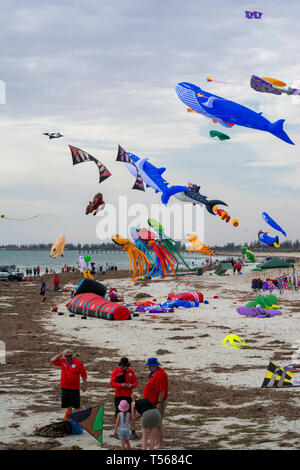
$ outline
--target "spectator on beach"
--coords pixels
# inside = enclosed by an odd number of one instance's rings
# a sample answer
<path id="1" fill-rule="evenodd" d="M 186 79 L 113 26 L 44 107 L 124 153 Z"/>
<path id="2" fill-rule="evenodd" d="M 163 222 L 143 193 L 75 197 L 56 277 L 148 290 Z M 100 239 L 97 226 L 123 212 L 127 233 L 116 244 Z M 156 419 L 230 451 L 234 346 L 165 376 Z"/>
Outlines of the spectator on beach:
<path id="1" fill-rule="evenodd" d="M 136 388 L 138 383 L 136 377 L 134 370 L 130 368 L 130 363 L 127 357 L 122 357 L 117 368 L 113 370 L 110 381 L 110 386 L 115 389 L 115 416 L 116 420 L 119 412 L 118 406 L 123 399 L 128 402 L 129 406 L 131 406 L 132 400 L 132 394 L 133 388 Z M 134 423 L 131 422 L 131 435 L 133 439 L 137 439 Z"/>
<path id="2" fill-rule="evenodd" d="M 46 293 L 46 283 L 44 279 L 42 277 L 41 282 L 40 290 L 40 294 L 43 298 L 42 301 L 43 303 L 46 299 L 45 295 Z"/>
<path id="3" fill-rule="evenodd" d="M 160 364 L 155 356 L 147 359 L 145 366 L 149 369 L 150 373 L 144 390 L 144 398 L 148 398 L 156 408 L 160 411 L 161 415 L 161 420 L 157 443 L 155 447 L 158 449 L 164 446 L 163 437 L 163 429 L 162 424 L 167 404 L 168 394 L 168 376 L 164 369 L 160 367 Z"/>
<path id="4" fill-rule="evenodd" d="M 55 291 L 57 292 L 59 289 L 59 279 L 57 274 L 55 274 L 53 278 L 54 290 Z"/>
<path id="5" fill-rule="evenodd" d="M 118 408 L 119 412 L 117 416 L 114 433 L 114 436 L 121 440 L 121 446 L 122 450 L 131 449 L 130 442 L 129 443 L 130 435 L 130 421 L 131 417 L 130 408 L 128 401 L 122 400 L 119 404 Z"/>
<path id="6" fill-rule="evenodd" d="M 134 391 L 133 396 L 133 401 L 131 405 L 131 416 L 133 424 L 137 419 L 142 418 L 142 450 L 148 450 L 148 442 L 150 439 L 149 445 L 149 449 L 152 450 L 156 448 L 155 446 L 159 439 L 159 429 L 161 425 L 161 414 L 152 402 L 147 398 L 142 398 L 142 395 Z"/>
<path id="7" fill-rule="evenodd" d="M 36 269 L 37 276 L 41 275 L 40 274 L 40 268 L 38 265 Z"/>
<path id="8" fill-rule="evenodd" d="M 236 271 L 237 271 L 239 275 L 242 267 L 240 263 L 235 263 L 233 266 L 233 271 L 234 275 Z"/>
<path id="9" fill-rule="evenodd" d="M 52 358 L 51 361 L 54 365 L 61 367 L 61 378 L 60 382 L 61 392 L 61 408 L 65 408 L 66 410 L 65 418 L 71 414 L 73 407 L 75 412 L 80 410 L 80 375 L 83 381 L 82 386 L 82 391 L 85 392 L 86 388 L 87 373 L 83 364 L 80 360 L 75 357 L 73 351 L 69 349 L 65 349 L 65 350 Z"/>
<path id="10" fill-rule="evenodd" d="M 33 270 L 34 276 L 36 276 L 37 272 L 36 267 L 34 267 Z"/>

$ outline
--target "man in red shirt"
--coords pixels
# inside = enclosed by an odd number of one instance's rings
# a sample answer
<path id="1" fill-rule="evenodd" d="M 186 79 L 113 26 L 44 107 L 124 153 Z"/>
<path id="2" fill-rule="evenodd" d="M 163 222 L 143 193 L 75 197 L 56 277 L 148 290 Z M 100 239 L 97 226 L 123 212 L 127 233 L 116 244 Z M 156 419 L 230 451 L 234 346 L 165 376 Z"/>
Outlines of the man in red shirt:
<path id="1" fill-rule="evenodd" d="M 66 409 L 67 414 L 71 413 L 73 407 L 78 412 L 80 408 L 80 376 L 83 378 L 82 391 L 86 392 L 86 384 L 87 374 L 84 365 L 80 360 L 76 358 L 71 350 L 67 349 L 66 350 L 52 358 L 51 361 L 54 365 L 61 367 L 61 379 L 60 383 L 61 391 L 61 407 Z"/>
<path id="2" fill-rule="evenodd" d="M 122 400 L 126 400 L 131 407 L 132 399 L 132 393 L 133 389 L 137 387 L 138 381 L 137 383 L 136 375 L 133 369 L 129 368 L 130 363 L 127 357 L 122 357 L 117 368 L 113 370 L 110 381 L 110 386 L 115 388 L 115 415 L 116 419 L 119 412 L 118 408 L 119 404 Z M 131 422 L 131 436 L 134 440 L 138 438 L 135 431 L 134 427 L 134 423 Z"/>
<path id="3" fill-rule="evenodd" d="M 157 358 L 152 357 L 147 360 L 146 365 L 149 369 L 150 373 L 144 390 L 144 398 L 148 398 L 157 408 L 161 414 L 161 426 L 159 432 L 159 439 L 155 448 L 158 449 L 164 446 L 163 438 L 163 434 L 162 423 L 165 411 L 167 405 L 168 393 L 168 376 L 166 372 L 161 368 Z"/>

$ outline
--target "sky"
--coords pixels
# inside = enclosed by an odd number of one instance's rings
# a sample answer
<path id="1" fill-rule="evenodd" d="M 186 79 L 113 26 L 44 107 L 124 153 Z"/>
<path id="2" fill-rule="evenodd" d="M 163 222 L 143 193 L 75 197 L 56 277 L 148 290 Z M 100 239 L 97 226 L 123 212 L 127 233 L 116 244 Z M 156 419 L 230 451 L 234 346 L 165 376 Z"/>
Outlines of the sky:
<path id="1" fill-rule="evenodd" d="M 172 185 L 185 185 L 190 182 L 201 185 L 200 191 L 210 199 L 219 199 L 228 203 L 227 212 L 240 223 L 236 228 L 205 212 L 201 220 L 207 245 L 250 242 L 256 239 L 258 230 L 276 234 L 262 219 L 262 212 L 266 211 L 283 227 L 290 241 L 299 238 L 300 165 L 299 160 L 300 98 L 255 92 L 249 85 L 251 75 L 274 77 L 300 89 L 300 41 L 298 24 L 300 5 L 296 0 L 283 3 L 276 0 L 257 2 L 191 0 L 187 2 L 175 0 L 58 0 L 39 2 L 27 0 L 3 0 L 0 13 L 0 36 L 2 47 L 0 53 L 0 79 L 6 90 L 5 104 L 0 104 L 1 168 L 0 177 L 1 213 L 11 218 L 25 218 L 37 214 L 50 214 L 23 222 L 0 219 L 0 244 L 51 243 L 63 232 L 70 243 L 98 243 L 103 241 L 100 221 L 106 214 L 102 211 L 97 216 L 85 215 L 86 205 L 96 193 L 101 192 L 108 207 L 114 207 L 117 217 L 125 215 L 119 197 L 126 197 L 131 213 L 126 215 L 130 225 L 135 204 L 140 204 L 151 213 L 152 204 L 161 205 L 159 195 L 149 188 L 144 192 L 132 190 L 134 179 L 122 163 L 116 161 L 118 145 L 160 167 L 166 167 L 164 178 Z M 263 115 L 272 122 L 285 118 L 284 129 L 295 144 L 289 145 L 268 133 L 237 126 L 228 130 L 203 116 L 188 112 L 175 93 L 175 85 L 183 81 L 196 84 L 205 90 L 247 106 Z M 99 159 L 113 175 L 99 186 L 97 168 L 91 162 L 73 166 L 68 145 L 77 146 Z M 225 141 L 210 138 L 209 131 L 214 129 L 229 134 L 232 139 Z M 261 20 L 245 19 L 245 10 L 264 12 Z M 64 138 L 49 140 L 42 132 L 61 132 Z M 229 84 L 207 82 L 207 76 Z M 108 226 L 106 242 L 113 235 Z M 169 208 L 178 200 L 171 198 Z M 195 210 L 192 217 L 200 217 Z M 181 223 L 178 218 L 171 223 Z"/>

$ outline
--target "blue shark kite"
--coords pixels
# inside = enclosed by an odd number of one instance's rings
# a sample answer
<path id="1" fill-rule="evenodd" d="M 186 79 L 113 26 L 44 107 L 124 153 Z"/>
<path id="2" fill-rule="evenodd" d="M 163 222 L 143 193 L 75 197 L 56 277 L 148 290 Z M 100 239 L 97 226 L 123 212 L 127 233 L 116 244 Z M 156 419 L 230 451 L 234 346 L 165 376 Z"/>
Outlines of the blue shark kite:
<path id="1" fill-rule="evenodd" d="M 281 119 L 273 123 L 262 116 L 262 113 L 258 113 L 246 107 L 234 102 L 210 93 L 203 90 L 199 87 L 193 84 L 185 82 L 180 82 L 175 88 L 177 94 L 181 101 L 189 107 L 188 111 L 193 111 L 212 119 L 214 122 L 218 122 L 225 127 L 229 128 L 236 124 L 237 125 L 255 129 L 268 132 L 289 144 L 294 144 L 283 129 L 283 124 L 285 120 Z"/>
<path id="2" fill-rule="evenodd" d="M 119 146 L 119 151 L 117 161 L 123 161 L 132 175 L 140 181 L 140 184 L 145 183 L 146 187 L 150 187 L 155 190 L 156 193 L 160 192 L 162 193 L 161 198 L 162 203 L 166 206 L 171 196 L 180 192 L 185 192 L 189 189 L 185 186 L 167 186 L 170 184 L 161 176 L 167 168 L 158 168 L 148 162 L 148 158 L 140 158 L 133 154 L 126 151 Z M 136 187 L 133 187 L 133 189 L 140 189 Z"/>
<path id="3" fill-rule="evenodd" d="M 271 227 L 280 232 L 286 237 L 286 233 L 271 217 L 265 212 L 263 212 L 262 215 L 263 218 Z"/>

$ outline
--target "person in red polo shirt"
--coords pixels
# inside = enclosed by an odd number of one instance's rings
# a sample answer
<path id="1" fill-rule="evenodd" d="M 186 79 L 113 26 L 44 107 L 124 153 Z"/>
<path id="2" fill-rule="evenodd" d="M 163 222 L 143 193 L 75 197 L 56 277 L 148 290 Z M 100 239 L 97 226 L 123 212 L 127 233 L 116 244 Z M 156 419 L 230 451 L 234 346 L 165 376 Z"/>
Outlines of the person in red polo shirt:
<path id="1" fill-rule="evenodd" d="M 166 372 L 161 368 L 157 358 L 153 357 L 147 359 L 146 365 L 149 369 L 150 373 L 144 390 L 144 398 L 148 398 L 156 407 L 160 411 L 161 415 L 161 425 L 159 431 L 159 437 L 155 449 L 163 448 L 164 444 L 163 439 L 163 434 L 162 423 L 165 411 L 167 405 L 168 393 L 168 376 Z"/>
<path id="2" fill-rule="evenodd" d="M 129 368 L 130 363 L 127 357 L 122 357 L 117 368 L 113 370 L 110 381 L 110 386 L 115 388 L 115 418 L 119 412 L 118 406 L 123 399 L 128 402 L 130 407 L 132 402 L 132 393 L 133 389 L 137 387 L 138 381 L 137 383 L 136 375 L 133 369 Z M 131 437 L 134 439 L 138 439 L 134 426 L 134 422 L 131 421 Z"/>
<path id="3" fill-rule="evenodd" d="M 54 365 L 61 367 L 61 379 L 60 383 L 61 391 L 61 407 L 66 409 L 66 414 L 70 414 L 73 408 L 78 412 L 80 408 L 80 375 L 83 381 L 82 387 L 82 391 L 86 392 L 86 384 L 87 374 L 84 365 L 80 360 L 76 358 L 71 350 L 67 349 L 66 350 L 52 358 L 51 361 Z"/>

